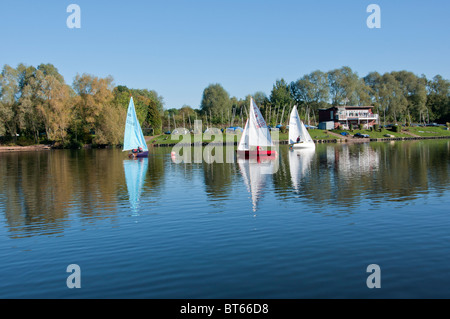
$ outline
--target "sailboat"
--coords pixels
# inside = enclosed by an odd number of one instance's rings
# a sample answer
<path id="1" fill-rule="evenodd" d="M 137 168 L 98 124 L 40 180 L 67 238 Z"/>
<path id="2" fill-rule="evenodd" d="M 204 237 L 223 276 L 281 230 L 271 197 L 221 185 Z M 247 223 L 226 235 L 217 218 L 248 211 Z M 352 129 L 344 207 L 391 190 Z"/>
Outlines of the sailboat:
<path id="1" fill-rule="evenodd" d="M 148 148 L 140 125 L 136 115 L 134 103 L 131 96 L 128 109 L 125 129 L 124 140 L 123 151 L 132 151 L 129 153 L 129 157 L 148 157 Z"/>
<path id="2" fill-rule="evenodd" d="M 315 144 L 310 135 L 308 131 L 303 123 L 300 118 L 297 110 L 297 106 L 294 106 L 292 110 L 290 115 L 289 130 L 289 145 L 293 148 L 315 148 Z"/>
<path id="3" fill-rule="evenodd" d="M 258 107 L 251 97 L 250 106 L 250 113 L 238 146 L 237 153 L 238 155 L 248 157 L 275 157 L 278 153 L 273 150 L 265 150 L 260 147 L 274 147 L 271 137 L 270 132 L 264 119 Z"/>

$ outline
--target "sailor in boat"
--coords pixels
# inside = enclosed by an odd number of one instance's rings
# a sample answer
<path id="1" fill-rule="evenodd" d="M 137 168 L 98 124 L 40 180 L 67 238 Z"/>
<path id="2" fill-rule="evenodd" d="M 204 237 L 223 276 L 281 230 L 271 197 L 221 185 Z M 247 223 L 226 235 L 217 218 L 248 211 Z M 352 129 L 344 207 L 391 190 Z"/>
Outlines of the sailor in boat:
<path id="1" fill-rule="evenodd" d="M 300 136 L 298 136 L 296 142 L 299 143 L 300 141 Z"/>
<path id="2" fill-rule="evenodd" d="M 129 155 L 130 159 L 131 157 L 135 158 L 138 156 L 136 155 L 143 152 L 142 146 L 141 148 L 140 145 L 137 149 L 133 149 L 131 150 L 131 154 Z"/>

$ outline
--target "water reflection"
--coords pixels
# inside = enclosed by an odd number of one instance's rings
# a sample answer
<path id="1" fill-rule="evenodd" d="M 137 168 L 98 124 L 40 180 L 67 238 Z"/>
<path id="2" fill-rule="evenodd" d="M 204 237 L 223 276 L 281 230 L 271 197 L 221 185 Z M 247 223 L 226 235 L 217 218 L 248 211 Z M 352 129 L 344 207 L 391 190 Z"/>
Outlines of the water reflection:
<path id="1" fill-rule="evenodd" d="M 276 172 L 278 164 L 277 160 L 268 159 L 252 158 L 248 159 L 238 158 L 237 160 L 239 165 L 240 171 L 248 191 L 251 195 L 252 206 L 253 212 L 256 212 L 258 207 L 257 205 L 262 196 L 264 191 L 267 187 L 266 185 L 269 178 Z"/>
<path id="2" fill-rule="evenodd" d="M 368 142 L 363 144 L 351 145 L 343 144 L 340 149 L 333 146 L 327 146 L 327 160 L 333 165 L 340 175 L 366 174 L 378 170 L 380 159 L 380 150 L 372 148 Z"/>
<path id="3" fill-rule="evenodd" d="M 315 149 L 297 149 L 295 150 L 289 150 L 289 163 L 292 185 L 295 191 L 299 191 L 300 183 L 303 177 L 307 174 L 310 169 L 311 163 L 315 153 Z"/>
<path id="4" fill-rule="evenodd" d="M 450 173 L 450 142 L 446 140 L 433 141 L 410 141 L 391 144 L 387 143 L 318 145 L 314 154 L 305 150 L 289 151 L 287 147 L 280 146 L 279 158 L 275 161 L 239 160 L 233 163 L 172 164 L 169 148 L 154 148 L 148 158 L 135 161 L 124 160 L 121 150 L 93 150 L 41 152 L 0 154 L 0 220 L 6 222 L 6 230 L 12 238 L 40 235 L 51 235 L 60 234 L 73 225 L 75 220 L 84 226 L 97 221 L 120 218 L 120 212 L 129 217 L 129 212 L 138 213 L 144 208 L 141 201 L 145 200 L 145 209 L 156 211 L 160 209 L 177 211 L 180 205 L 175 199 L 183 189 L 172 186 L 180 184 L 190 187 L 189 200 L 184 204 L 193 206 L 206 199 L 221 207 L 221 211 L 227 212 L 231 205 L 241 207 L 231 195 L 245 185 L 250 196 L 253 211 L 257 210 L 262 197 L 267 195 L 267 188 L 274 192 L 275 198 L 267 202 L 267 207 L 278 208 L 281 202 L 299 204 L 306 201 L 308 209 L 324 214 L 357 213 L 364 202 L 364 207 L 377 208 L 390 201 L 403 202 L 416 199 L 429 193 L 442 194 L 448 189 Z"/>
<path id="5" fill-rule="evenodd" d="M 130 207 L 132 211 L 133 215 L 138 215 L 140 207 L 139 206 L 140 199 L 148 167 L 148 158 L 139 158 L 135 160 L 124 160 L 123 164 L 125 173 L 127 188 L 129 196 Z"/>

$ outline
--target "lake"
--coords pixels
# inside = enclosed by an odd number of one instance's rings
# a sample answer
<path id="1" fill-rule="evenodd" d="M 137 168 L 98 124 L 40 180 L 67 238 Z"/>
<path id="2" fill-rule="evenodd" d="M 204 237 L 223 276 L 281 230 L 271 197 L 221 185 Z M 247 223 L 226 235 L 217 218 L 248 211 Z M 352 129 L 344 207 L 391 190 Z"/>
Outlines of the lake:
<path id="1" fill-rule="evenodd" d="M 450 140 L 348 144 L 318 144 L 314 152 L 293 152 L 281 145 L 276 161 L 235 161 L 231 163 L 175 163 L 170 148 L 151 148 L 148 159 L 131 161 L 119 150 L 62 150 L 0 154 L 0 298 L 207 298 L 265 298 L 269 299 L 332 298 L 450 298 Z M 67 267 L 73 263 L 80 267 L 81 289 L 69 289 Z M 368 265 L 379 265 L 381 288 L 368 289 Z"/>

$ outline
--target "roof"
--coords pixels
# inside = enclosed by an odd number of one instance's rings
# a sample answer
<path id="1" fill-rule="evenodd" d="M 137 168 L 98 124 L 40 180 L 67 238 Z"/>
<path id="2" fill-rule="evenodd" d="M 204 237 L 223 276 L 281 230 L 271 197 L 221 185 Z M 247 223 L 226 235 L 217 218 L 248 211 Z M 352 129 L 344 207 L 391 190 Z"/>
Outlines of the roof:
<path id="1" fill-rule="evenodd" d="M 324 110 L 328 110 L 337 108 L 354 109 L 363 109 L 374 108 L 374 106 L 348 106 L 350 105 L 344 106 L 341 105 L 337 106 L 333 106 L 329 108 L 325 109 L 318 109 L 324 111 Z"/>

